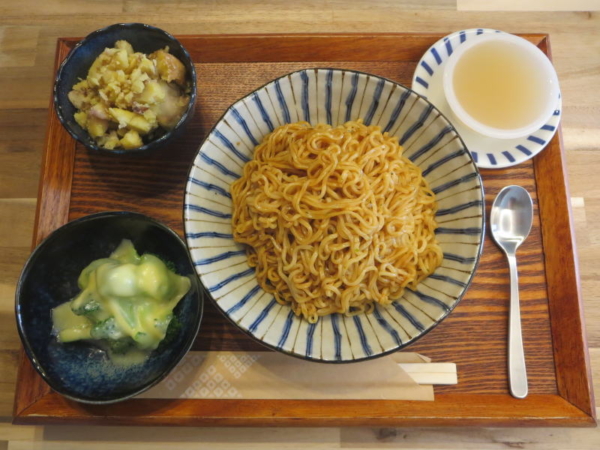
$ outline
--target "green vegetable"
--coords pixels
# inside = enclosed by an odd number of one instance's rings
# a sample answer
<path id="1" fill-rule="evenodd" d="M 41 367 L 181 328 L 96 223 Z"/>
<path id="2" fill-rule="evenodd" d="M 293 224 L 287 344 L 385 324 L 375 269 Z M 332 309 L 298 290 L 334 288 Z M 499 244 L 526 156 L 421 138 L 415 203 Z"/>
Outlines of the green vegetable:
<path id="1" fill-rule="evenodd" d="M 136 362 L 141 351 L 149 353 L 158 347 L 161 342 L 181 324 L 173 319 L 173 309 L 190 288 L 191 284 L 190 279 L 178 275 L 157 257 L 151 254 L 138 255 L 130 240 L 123 240 L 117 249 L 108 257 L 91 262 L 81 273 L 77 282 L 82 290 L 69 304 L 69 309 L 64 304 L 53 310 L 54 328 L 60 341 L 64 342 L 82 339 L 91 339 L 101 341 L 115 354 L 126 355 L 136 350 Z"/>
<path id="2" fill-rule="evenodd" d="M 112 353 L 118 354 L 122 355 L 125 354 L 134 347 L 135 343 L 130 337 L 123 338 L 114 340 L 109 340 L 108 343 L 110 349 Z"/>
<path id="3" fill-rule="evenodd" d="M 161 352 L 172 344 L 178 336 L 183 327 L 182 322 L 176 317 L 178 316 L 173 316 L 169 322 L 165 337 L 161 342 L 156 351 Z"/>

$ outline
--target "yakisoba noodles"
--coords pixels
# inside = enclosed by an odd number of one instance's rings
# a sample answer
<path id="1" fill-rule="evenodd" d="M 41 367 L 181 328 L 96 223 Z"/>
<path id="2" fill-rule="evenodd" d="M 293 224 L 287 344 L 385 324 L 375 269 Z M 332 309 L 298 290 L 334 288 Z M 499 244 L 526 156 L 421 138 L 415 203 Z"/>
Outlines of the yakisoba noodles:
<path id="1" fill-rule="evenodd" d="M 334 313 L 352 314 L 373 311 L 375 301 L 384 306 L 401 297 L 406 286 L 412 289 L 440 265 L 443 257 L 434 232 L 436 226 L 435 215 L 437 208 L 434 195 L 418 167 L 405 157 L 397 138 L 381 132 L 380 127 L 363 125 L 362 121 L 352 121 L 334 128 L 321 124 L 314 127 L 303 121 L 278 127 L 256 147 L 253 160 L 245 165 L 242 177 L 232 184 L 233 214 L 233 234 L 236 241 L 248 245 L 247 252 L 249 265 L 256 268 L 256 275 L 261 288 L 274 295 L 279 303 L 290 305 L 295 313 L 314 323 L 322 316 Z"/>

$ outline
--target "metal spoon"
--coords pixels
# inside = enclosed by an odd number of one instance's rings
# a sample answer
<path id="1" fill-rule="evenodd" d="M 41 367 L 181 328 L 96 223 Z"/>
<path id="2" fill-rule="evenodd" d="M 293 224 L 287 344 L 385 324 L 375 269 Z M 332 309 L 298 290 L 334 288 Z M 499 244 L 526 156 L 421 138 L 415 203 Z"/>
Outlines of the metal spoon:
<path id="1" fill-rule="evenodd" d="M 516 256 L 516 250 L 524 241 L 530 233 L 533 219 L 533 204 L 529 193 L 522 187 L 514 185 L 503 188 L 493 202 L 490 220 L 492 236 L 498 245 L 505 253 L 509 264 L 511 289 L 510 302 L 509 329 L 509 349 L 508 353 L 510 386 L 511 394 L 517 398 L 525 398 L 528 393 L 528 384 L 522 336 L 519 300 L 519 289 Z"/>

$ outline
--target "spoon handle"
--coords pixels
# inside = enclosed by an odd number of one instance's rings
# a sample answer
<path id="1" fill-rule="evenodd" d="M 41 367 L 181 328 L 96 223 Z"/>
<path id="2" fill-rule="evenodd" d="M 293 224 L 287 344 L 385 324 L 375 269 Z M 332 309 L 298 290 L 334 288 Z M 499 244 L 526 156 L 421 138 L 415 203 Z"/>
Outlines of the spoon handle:
<path id="1" fill-rule="evenodd" d="M 528 394 L 528 384 L 522 336 L 520 311 L 519 288 L 516 256 L 513 254 L 507 254 L 509 264 L 511 292 L 510 300 L 509 331 L 509 373 L 511 394 L 517 398 L 525 398 Z"/>

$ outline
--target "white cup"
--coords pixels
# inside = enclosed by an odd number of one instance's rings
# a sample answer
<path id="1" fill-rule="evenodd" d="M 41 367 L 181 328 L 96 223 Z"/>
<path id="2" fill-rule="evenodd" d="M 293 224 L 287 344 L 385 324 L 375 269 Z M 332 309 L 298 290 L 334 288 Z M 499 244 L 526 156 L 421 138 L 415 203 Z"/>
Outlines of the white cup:
<path id="1" fill-rule="evenodd" d="M 531 134 L 540 129 L 549 119 L 555 110 L 559 95 L 559 86 L 556 72 L 551 62 L 541 50 L 525 39 L 508 33 L 494 33 L 483 35 L 471 39 L 457 47 L 449 59 L 445 67 L 443 77 L 443 88 L 448 103 L 455 116 L 464 124 L 479 134 L 493 138 L 502 139 L 512 139 L 521 138 Z M 508 46 L 517 47 L 531 58 L 535 70 L 539 71 L 538 75 L 544 84 L 544 96 L 538 100 L 544 104 L 536 118 L 518 128 L 507 129 L 493 127 L 479 121 L 466 111 L 457 97 L 454 86 L 455 71 L 457 64 L 466 53 L 477 46 L 491 41 L 504 43 Z"/>

